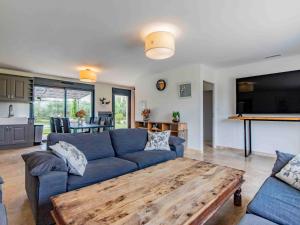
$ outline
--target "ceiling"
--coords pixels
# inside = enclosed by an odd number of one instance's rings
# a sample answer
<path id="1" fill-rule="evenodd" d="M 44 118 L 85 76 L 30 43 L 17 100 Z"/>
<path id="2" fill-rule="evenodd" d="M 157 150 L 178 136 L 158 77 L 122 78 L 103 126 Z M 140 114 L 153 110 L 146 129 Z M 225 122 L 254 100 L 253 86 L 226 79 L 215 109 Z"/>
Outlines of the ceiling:
<path id="1" fill-rule="evenodd" d="M 24 1 L 16 0 L 0 0 L 0 67 L 45 74 L 79 78 L 78 67 L 87 65 L 104 69 L 98 77 L 98 81 L 127 85 L 134 85 L 135 79 L 141 75 L 156 73 L 181 65 L 189 63 L 202 63 L 214 66 L 229 66 L 262 60 L 267 56 L 276 54 L 287 55 L 300 54 L 300 0 L 250 0 L 246 1 L 236 0 L 94 0 L 50 0 L 46 1 L 28 0 Z M 164 22 L 176 25 L 179 29 L 181 34 L 176 38 L 176 53 L 172 58 L 159 61 L 155 61 L 145 57 L 140 33 L 145 26 L 158 22 Z"/>

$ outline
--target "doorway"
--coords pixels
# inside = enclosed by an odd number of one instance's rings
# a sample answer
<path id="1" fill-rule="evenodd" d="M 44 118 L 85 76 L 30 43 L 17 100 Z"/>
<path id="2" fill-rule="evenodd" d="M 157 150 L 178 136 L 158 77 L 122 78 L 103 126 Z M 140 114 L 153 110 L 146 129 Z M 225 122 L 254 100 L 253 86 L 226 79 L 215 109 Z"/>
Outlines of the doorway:
<path id="1" fill-rule="evenodd" d="M 117 129 L 124 128 L 130 128 L 131 126 L 131 90 L 121 89 L 117 88 L 113 88 L 112 91 L 112 106 L 115 124 L 115 128 Z"/>
<path id="2" fill-rule="evenodd" d="M 206 146 L 207 147 L 213 147 L 213 121 L 214 103 L 213 101 L 214 97 L 214 84 L 209 82 L 203 81 L 203 136 L 204 150 Z"/>

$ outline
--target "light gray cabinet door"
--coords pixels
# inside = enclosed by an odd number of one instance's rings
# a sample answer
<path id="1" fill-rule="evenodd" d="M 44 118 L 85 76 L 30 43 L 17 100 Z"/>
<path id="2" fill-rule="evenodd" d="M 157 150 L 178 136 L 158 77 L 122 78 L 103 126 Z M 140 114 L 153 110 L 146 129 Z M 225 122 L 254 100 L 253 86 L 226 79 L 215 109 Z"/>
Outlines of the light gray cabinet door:
<path id="1" fill-rule="evenodd" d="M 7 126 L 2 125 L 1 127 L 0 125 L 0 146 L 3 145 L 8 145 L 9 143 L 9 127 Z"/>
<path id="2" fill-rule="evenodd" d="M 8 101 L 10 98 L 10 78 L 9 76 L 1 75 L 0 73 L 0 101 Z"/>
<path id="3" fill-rule="evenodd" d="M 11 89 L 10 87 L 11 95 L 10 93 L 11 100 L 21 102 L 28 102 L 29 100 L 29 82 L 28 78 L 14 77 L 11 78 L 11 84 L 10 82 Z"/>
<path id="4" fill-rule="evenodd" d="M 28 142 L 28 125 L 13 125 L 9 127 L 10 131 L 10 144 L 14 144 L 12 145 L 19 144 L 24 144 Z"/>

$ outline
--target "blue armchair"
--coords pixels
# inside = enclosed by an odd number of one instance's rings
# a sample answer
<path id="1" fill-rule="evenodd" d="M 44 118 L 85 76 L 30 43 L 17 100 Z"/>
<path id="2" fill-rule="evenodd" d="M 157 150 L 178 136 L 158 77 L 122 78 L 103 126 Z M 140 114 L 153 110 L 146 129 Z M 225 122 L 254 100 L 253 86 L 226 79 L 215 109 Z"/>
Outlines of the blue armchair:
<path id="1" fill-rule="evenodd" d="M 9 224 L 7 222 L 7 217 L 6 210 L 2 202 L 2 187 L 3 181 L 1 177 L 0 178 L 0 225 L 5 225 Z"/>

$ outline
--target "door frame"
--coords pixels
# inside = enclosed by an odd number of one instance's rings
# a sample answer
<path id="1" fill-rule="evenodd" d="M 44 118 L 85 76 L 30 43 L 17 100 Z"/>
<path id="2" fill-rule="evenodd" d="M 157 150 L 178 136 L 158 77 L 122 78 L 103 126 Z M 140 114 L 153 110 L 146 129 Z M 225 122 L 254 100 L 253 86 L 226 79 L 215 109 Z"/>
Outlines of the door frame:
<path id="1" fill-rule="evenodd" d="M 216 87 L 215 82 L 204 80 L 202 82 L 202 118 L 202 149 L 204 150 L 205 145 L 204 134 L 204 107 L 205 107 L 203 103 L 204 103 L 204 92 L 205 92 L 204 88 L 204 84 L 207 83 L 211 85 L 212 85 L 212 122 L 212 147 L 215 148 L 216 146 L 216 126 L 215 128 L 216 123 L 215 119 L 216 111 L 215 113 L 216 107 Z"/>
<path id="2" fill-rule="evenodd" d="M 128 128 L 131 128 L 131 103 L 132 105 L 131 98 L 131 90 L 127 89 L 116 88 L 112 88 L 112 109 L 114 120 L 114 124 L 115 122 L 115 100 L 114 96 L 117 95 L 127 96 L 128 98 Z"/>

